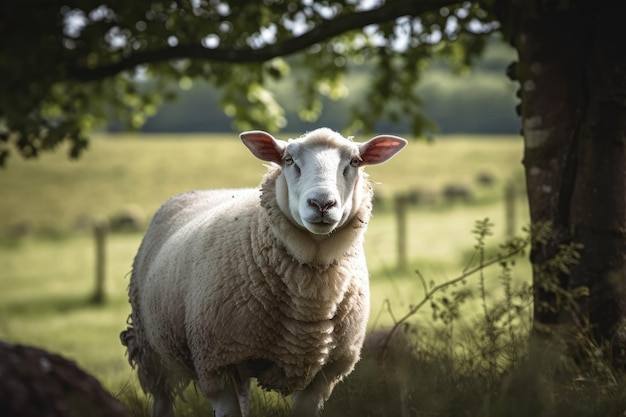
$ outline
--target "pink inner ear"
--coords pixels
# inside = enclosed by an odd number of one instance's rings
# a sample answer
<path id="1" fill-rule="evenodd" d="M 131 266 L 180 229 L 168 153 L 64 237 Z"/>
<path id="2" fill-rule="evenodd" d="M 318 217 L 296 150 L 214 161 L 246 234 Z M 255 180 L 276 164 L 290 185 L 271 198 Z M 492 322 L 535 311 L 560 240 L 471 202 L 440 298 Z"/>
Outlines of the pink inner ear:
<path id="1" fill-rule="evenodd" d="M 362 161 L 361 165 L 378 164 L 385 162 L 406 146 L 407 142 L 405 139 L 394 136 L 382 135 L 373 138 L 359 146 Z"/>
<path id="2" fill-rule="evenodd" d="M 262 131 L 248 131 L 240 134 L 240 137 L 243 142 L 256 157 L 262 160 L 276 163 L 280 165 L 283 165 L 282 156 L 282 148 L 279 141 L 278 141 L 271 135 Z"/>

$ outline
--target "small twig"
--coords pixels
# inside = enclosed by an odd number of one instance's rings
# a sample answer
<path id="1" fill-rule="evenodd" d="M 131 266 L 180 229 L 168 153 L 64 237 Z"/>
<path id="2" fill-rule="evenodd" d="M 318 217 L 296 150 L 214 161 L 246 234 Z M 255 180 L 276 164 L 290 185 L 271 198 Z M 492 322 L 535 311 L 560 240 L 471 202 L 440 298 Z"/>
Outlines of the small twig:
<path id="1" fill-rule="evenodd" d="M 422 284 L 423 288 L 425 294 L 428 293 L 428 286 L 425 280 L 425 279 L 419 270 L 415 270 L 415 272 L 417 275 Z"/>
<path id="2" fill-rule="evenodd" d="M 387 309 L 388 312 L 394 322 L 396 321 L 395 317 L 392 310 L 391 303 L 389 299 L 386 299 L 385 302 Z"/>
<path id="3" fill-rule="evenodd" d="M 450 286 L 463 281 L 472 275 L 491 265 L 499 263 L 522 252 L 529 242 L 525 242 L 525 244 L 516 247 L 509 252 L 503 255 L 499 255 L 492 259 L 484 262 L 471 269 L 465 269 L 462 274 L 455 278 L 435 286 L 428 290 L 425 280 L 419 271 L 415 271 L 423 285 L 425 292 L 423 299 L 418 303 L 410 307 L 408 312 L 398 320 L 396 320 L 391 310 L 390 300 L 386 300 L 388 309 L 394 324 L 384 340 L 383 347 L 386 348 L 394 334 L 400 326 L 413 316 L 438 292 Z"/>

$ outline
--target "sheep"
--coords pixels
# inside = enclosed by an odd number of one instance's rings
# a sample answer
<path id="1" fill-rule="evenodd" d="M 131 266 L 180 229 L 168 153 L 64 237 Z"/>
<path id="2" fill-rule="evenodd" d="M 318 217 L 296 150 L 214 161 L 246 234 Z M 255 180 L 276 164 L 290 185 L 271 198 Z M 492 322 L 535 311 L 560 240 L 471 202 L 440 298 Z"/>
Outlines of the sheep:
<path id="1" fill-rule="evenodd" d="M 134 260 L 129 287 L 130 315 L 127 328 L 120 336 L 131 365 L 136 368 L 142 389 L 153 396 L 152 416 L 173 417 L 173 401 L 192 380 L 211 404 L 216 416 L 241 417 L 249 414 L 250 379 L 254 377 L 262 388 L 286 395 L 294 394 L 293 416 L 304 417 L 318 415 L 336 383 L 351 372 L 360 355 L 369 313 L 369 285 L 363 246 L 363 237 L 371 212 L 372 189 L 362 166 L 386 162 L 406 145 L 406 140 L 390 135 L 377 136 L 364 143 L 354 142 L 327 128 L 322 128 L 288 141 L 279 140 L 261 130 L 244 132 L 239 137 L 255 157 L 271 163 L 258 189 L 190 191 L 171 198 L 154 215 Z"/>

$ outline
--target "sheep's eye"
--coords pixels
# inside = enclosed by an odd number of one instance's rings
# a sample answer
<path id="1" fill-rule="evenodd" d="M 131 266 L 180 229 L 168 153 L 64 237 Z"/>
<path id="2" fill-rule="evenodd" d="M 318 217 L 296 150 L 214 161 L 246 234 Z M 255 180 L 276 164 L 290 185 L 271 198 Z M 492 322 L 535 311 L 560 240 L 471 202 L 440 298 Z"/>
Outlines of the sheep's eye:
<path id="1" fill-rule="evenodd" d="M 293 166 L 293 168 L 295 171 L 296 175 L 298 175 L 299 176 L 301 172 L 299 167 L 295 162 L 291 156 L 286 155 L 283 159 L 285 165 L 288 166 Z"/>
<path id="2" fill-rule="evenodd" d="M 353 158 L 350 163 L 351 166 L 354 167 L 358 167 L 360 163 L 360 158 Z"/>

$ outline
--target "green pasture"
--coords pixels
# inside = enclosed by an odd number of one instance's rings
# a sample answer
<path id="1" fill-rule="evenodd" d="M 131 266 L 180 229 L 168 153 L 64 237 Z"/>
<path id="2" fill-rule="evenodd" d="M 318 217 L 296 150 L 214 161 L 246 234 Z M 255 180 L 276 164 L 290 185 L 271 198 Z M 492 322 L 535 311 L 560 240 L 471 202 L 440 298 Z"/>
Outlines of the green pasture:
<path id="1" fill-rule="evenodd" d="M 89 302 L 94 286 L 95 250 L 89 221 L 110 216 L 130 205 L 144 213 L 146 221 L 154 210 L 171 195 L 191 189 L 222 187 L 253 187 L 259 183 L 265 169 L 233 135 L 153 136 L 99 136 L 80 160 L 70 162 L 62 152 L 43 155 L 36 161 L 10 160 L 8 168 L 0 173 L 0 187 L 5 197 L 0 202 L 0 339 L 43 347 L 72 358 L 115 393 L 137 386 L 118 336 L 130 311 L 125 293 L 132 260 L 142 236 L 141 232 L 110 233 L 107 240 L 106 288 L 108 301 L 100 307 Z M 472 261 L 472 248 L 476 241 L 471 232 L 475 221 L 487 217 L 495 224 L 488 246 L 490 256 L 505 239 L 504 185 L 511 180 L 518 189 L 515 224 L 518 231 L 529 222 L 523 188 L 521 139 L 486 137 L 444 137 L 433 144 L 413 140 L 402 153 L 386 164 L 367 168 L 379 197 L 366 239 L 366 251 L 371 274 L 372 311 L 371 327 L 389 326 L 424 296 L 423 287 L 414 270 L 418 270 L 426 282 L 441 283 L 458 276 Z M 416 190 L 430 196 L 427 202 L 410 207 L 407 216 L 408 268 L 400 271 L 396 265 L 396 220 L 392 202 L 394 195 Z M 440 194 L 448 184 L 464 185 L 473 195 L 467 202 L 446 202 Z M 485 271 L 484 280 L 489 299 L 501 296 L 500 269 L 496 266 Z M 521 258 L 511 273 L 515 287 L 529 281 L 530 274 L 528 264 Z M 466 302 L 463 310 L 468 322 L 481 311 L 481 301 L 475 289 L 476 296 Z M 427 306 L 415 319 L 429 324 L 431 312 Z M 493 179 L 490 185 L 478 184 L 477 177 L 487 172 Z M 467 285 L 477 289 L 478 277 L 470 277 Z"/>
<path id="2" fill-rule="evenodd" d="M 191 189 L 231 187 L 253 187 L 258 185 L 265 170 L 262 162 L 258 160 L 244 147 L 235 134 L 216 135 L 112 135 L 95 137 L 88 150 L 80 160 L 68 160 L 64 148 L 52 153 L 44 153 L 36 160 L 23 160 L 14 155 L 0 175 L 0 189 L 6 197 L 0 200 L 0 237 L 23 229 L 55 235 L 62 235 L 82 225 L 90 218 L 110 215 L 128 205 L 138 205 L 148 216 L 170 196 Z M 467 136 L 463 137 L 445 137 L 432 144 L 422 141 L 413 141 L 389 163 L 367 168 L 379 194 L 388 197 L 399 191 L 421 190 L 432 195 L 448 184 L 459 184 L 472 187 L 476 192 L 481 191 L 476 185 L 476 176 L 483 172 L 491 174 L 497 182 L 492 190 L 498 198 L 504 182 L 510 179 L 522 180 L 522 139 L 517 137 Z"/>

